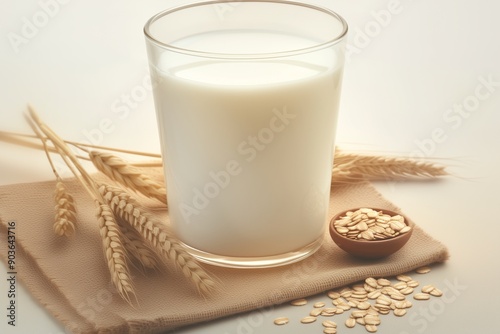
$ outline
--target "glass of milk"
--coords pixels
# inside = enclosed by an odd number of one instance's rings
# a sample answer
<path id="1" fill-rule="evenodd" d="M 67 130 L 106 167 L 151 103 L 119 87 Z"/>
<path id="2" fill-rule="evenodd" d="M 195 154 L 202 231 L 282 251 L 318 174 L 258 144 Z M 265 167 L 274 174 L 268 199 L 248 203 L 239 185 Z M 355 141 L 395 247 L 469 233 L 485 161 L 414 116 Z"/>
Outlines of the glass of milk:
<path id="1" fill-rule="evenodd" d="M 345 49 L 346 21 L 331 10 L 304 3 L 277 0 L 235 1 L 222 0 L 197 3 L 163 11 L 150 19 L 144 29 L 154 92 L 167 188 L 168 208 L 172 229 L 191 254 L 203 262 L 227 267 L 246 268 L 271 267 L 296 262 L 314 253 L 322 243 L 326 228 L 335 137 Z"/>

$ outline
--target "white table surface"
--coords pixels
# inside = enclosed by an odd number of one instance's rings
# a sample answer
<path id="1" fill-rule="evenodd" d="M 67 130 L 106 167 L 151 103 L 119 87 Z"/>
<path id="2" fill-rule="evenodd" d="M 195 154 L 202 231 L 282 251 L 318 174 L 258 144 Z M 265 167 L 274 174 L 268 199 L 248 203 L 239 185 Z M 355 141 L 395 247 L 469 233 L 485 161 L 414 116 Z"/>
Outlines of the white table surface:
<path id="1" fill-rule="evenodd" d="M 499 148 L 500 140 L 500 2 L 493 0 L 468 1 L 464 0 L 312 0 L 311 2 L 329 7 L 344 16 L 350 25 L 350 60 L 346 66 L 337 142 L 339 146 L 349 150 L 422 156 L 449 165 L 453 176 L 434 182 L 377 182 L 376 187 L 425 230 L 448 246 L 451 256 L 447 263 L 418 278 L 423 282 L 434 283 L 445 290 L 446 301 L 416 304 L 404 318 L 384 317 L 378 333 L 404 334 L 423 333 L 498 333 L 498 311 L 496 305 L 500 296 L 500 272 L 498 268 L 500 225 L 497 210 L 499 206 L 500 166 Z M 112 106 L 124 105 L 126 97 L 138 92 L 148 74 L 142 27 L 148 18 L 162 9 L 187 2 L 183 0 L 157 1 L 0 0 L 0 130 L 29 132 L 22 115 L 27 103 L 34 105 L 44 120 L 65 138 L 79 141 L 90 140 L 103 145 L 160 152 L 151 93 L 129 101 L 126 113 L 115 113 Z M 297 320 L 306 313 L 305 309 L 285 305 L 235 316 L 179 330 L 178 334 L 322 333 L 321 324 L 301 325 Z M 58 334 L 65 331 L 21 285 L 18 292 L 18 326 L 12 328 L 6 324 L 7 283 L 2 277 L 0 288 L 0 332 Z M 0 184 L 52 179 L 52 175 L 43 154 L 0 143 Z M 279 328 L 271 323 L 274 317 L 287 315 L 294 321 Z M 341 325 L 338 333 L 367 333 L 363 328 L 348 329 Z M 41 26 L 34 31 L 22 26 L 34 20 Z M 44 22 L 43 4 L 49 4 L 50 17 Z M 23 29 L 28 38 L 14 42 L 15 34 L 22 35 Z M 329 300 L 324 296 L 314 296 L 310 300 Z M 106 121 L 112 124 L 99 129 Z M 1 273 L 6 269 L 2 262 Z"/>

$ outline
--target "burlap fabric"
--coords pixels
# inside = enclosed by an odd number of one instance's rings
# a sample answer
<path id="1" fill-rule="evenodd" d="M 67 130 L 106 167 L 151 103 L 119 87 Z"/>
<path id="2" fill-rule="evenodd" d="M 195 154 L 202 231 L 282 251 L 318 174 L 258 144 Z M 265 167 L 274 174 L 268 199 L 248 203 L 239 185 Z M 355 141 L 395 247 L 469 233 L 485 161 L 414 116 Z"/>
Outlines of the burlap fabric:
<path id="1" fill-rule="evenodd" d="M 16 267 L 18 275 L 33 295 L 70 331 L 76 333 L 159 333 L 185 325 L 211 320 L 232 314 L 277 304 L 296 298 L 312 295 L 332 288 L 339 287 L 372 276 L 389 276 L 410 271 L 422 265 L 445 261 L 448 256 L 446 247 L 428 235 L 416 225 L 411 239 L 399 252 L 383 260 L 364 261 L 353 258 L 337 247 L 326 232 L 324 244 L 316 254 L 296 264 L 271 269 L 243 270 L 204 266 L 208 271 L 220 280 L 221 289 L 211 297 L 205 299 L 197 294 L 196 290 L 172 264 L 160 272 L 147 272 L 133 271 L 136 292 L 140 305 L 134 308 L 123 302 L 112 287 L 100 240 L 93 201 L 74 180 L 68 182 L 69 191 L 74 195 L 78 208 L 78 226 L 76 235 L 70 239 L 58 237 L 53 232 L 54 211 L 53 194 L 55 184 L 51 182 L 12 185 L 0 187 L 1 257 L 5 261 L 6 251 L 6 223 L 15 220 L 17 252 Z M 330 206 L 330 217 L 343 210 L 361 206 L 370 206 L 400 211 L 394 205 L 385 199 L 368 183 L 337 186 L 332 192 Z M 155 210 L 156 217 L 168 223 L 168 216 L 166 210 Z"/>

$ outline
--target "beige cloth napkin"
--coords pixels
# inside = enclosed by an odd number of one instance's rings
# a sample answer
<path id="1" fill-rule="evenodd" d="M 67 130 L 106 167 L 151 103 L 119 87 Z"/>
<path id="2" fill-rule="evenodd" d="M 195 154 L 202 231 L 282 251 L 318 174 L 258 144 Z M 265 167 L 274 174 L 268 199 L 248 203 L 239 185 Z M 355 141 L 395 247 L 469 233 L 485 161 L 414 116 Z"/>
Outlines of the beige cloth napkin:
<path id="1" fill-rule="evenodd" d="M 133 271 L 136 292 L 139 299 L 139 307 L 133 308 L 121 300 L 112 287 L 105 262 L 92 201 L 74 180 L 67 183 L 77 202 L 79 219 L 76 235 L 69 239 L 55 236 L 52 227 L 54 216 L 52 195 L 55 187 L 53 182 L 11 185 L 0 187 L 0 210 L 1 232 L 0 255 L 5 262 L 6 250 L 6 225 L 8 221 L 16 221 L 17 263 L 18 276 L 37 299 L 70 331 L 77 333 L 158 333 L 185 325 L 214 319 L 228 315 L 277 304 L 293 299 L 311 295 L 360 280 L 370 276 L 389 276 L 410 271 L 422 265 L 445 261 L 448 257 L 447 248 L 416 226 L 411 239 L 400 251 L 385 259 L 374 261 L 364 261 L 351 257 L 336 246 L 325 232 L 325 243 L 316 254 L 298 263 L 277 268 L 248 270 L 230 269 L 208 266 L 204 267 L 219 279 L 223 289 L 207 299 L 199 296 L 191 284 L 172 266 L 160 272 L 149 272 L 145 275 L 139 271 Z M 330 205 L 330 217 L 343 210 L 361 206 L 370 206 L 400 211 L 395 206 L 385 199 L 368 183 L 339 186 L 333 189 Z M 168 222 L 166 210 L 157 210 L 157 217 Z"/>

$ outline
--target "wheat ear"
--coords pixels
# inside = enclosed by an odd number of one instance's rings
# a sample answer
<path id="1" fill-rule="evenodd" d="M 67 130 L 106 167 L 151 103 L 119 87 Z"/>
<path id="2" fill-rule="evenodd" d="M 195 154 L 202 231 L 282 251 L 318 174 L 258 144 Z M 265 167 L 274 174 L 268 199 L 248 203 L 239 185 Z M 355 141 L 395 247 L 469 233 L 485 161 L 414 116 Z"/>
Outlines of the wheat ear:
<path id="1" fill-rule="evenodd" d="M 50 149 L 47 143 L 48 139 L 43 137 L 42 130 L 43 126 L 33 111 L 31 111 L 33 118 L 39 122 L 36 125 L 35 121 L 27 116 L 26 118 L 28 123 L 35 133 L 36 137 L 40 139 L 42 143 L 41 146 L 43 148 L 49 163 L 57 180 L 54 198 L 56 204 L 55 209 L 56 213 L 53 227 L 56 234 L 60 236 L 64 235 L 68 237 L 72 236 L 75 232 L 76 212 L 74 200 L 67 190 L 53 163 L 53 162 L 49 153 Z M 57 148 L 52 150 L 58 152 Z"/>
<path id="2" fill-rule="evenodd" d="M 144 174 L 119 157 L 110 153 L 97 151 L 91 151 L 89 154 L 90 159 L 96 168 L 111 179 L 123 185 L 148 197 L 154 198 L 167 205 L 166 194 L 165 187 L 160 183 L 153 180 L 148 176 Z"/>
<path id="3" fill-rule="evenodd" d="M 410 177 L 435 177 L 447 175 L 444 167 L 427 162 L 397 157 L 371 156 L 366 155 L 348 154 L 339 153 L 335 155 L 333 171 L 332 172 L 332 183 L 339 182 L 347 182 L 366 179 L 380 179 Z"/>
<path id="4" fill-rule="evenodd" d="M 64 183 L 60 179 L 56 184 L 55 195 L 54 197 L 56 205 L 55 207 L 56 213 L 55 218 L 55 222 L 53 226 L 55 233 L 60 236 L 64 235 L 68 237 L 73 235 L 75 231 L 76 215 L 75 203 L 73 198 L 68 192 Z"/>
<path id="5" fill-rule="evenodd" d="M 197 262 L 195 258 L 187 252 L 174 236 L 171 235 L 160 222 L 150 219 L 144 209 L 140 207 L 134 199 L 130 195 L 119 188 L 108 185 L 102 185 L 98 188 L 102 196 L 116 214 L 121 217 L 135 228 L 157 253 L 162 258 L 171 260 L 176 266 L 180 268 L 185 276 L 193 282 L 199 291 L 203 294 L 208 293 L 214 289 L 216 285 L 214 281 Z"/>
<path id="6" fill-rule="evenodd" d="M 121 222 L 120 224 L 120 219 L 117 220 L 120 229 L 122 233 L 123 240 L 123 244 L 128 254 L 135 258 L 143 268 L 154 269 L 158 269 L 158 262 L 154 252 L 148 247 L 144 243 L 140 234 L 134 229 L 126 222 Z"/>
<path id="7" fill-rule="evenodd" d="M 136 301 L 136 299 L 129 270 L 127 263 L 126 252 L 123 245 L 121 233 L 113 215 L 111 208 L 106 204 L 100 203 L 96 200 L 98 222 L 103 246 L 109 270 L 113 283 L 121 297 L 131 305 L 132 305 L 132 296 Z"/>

